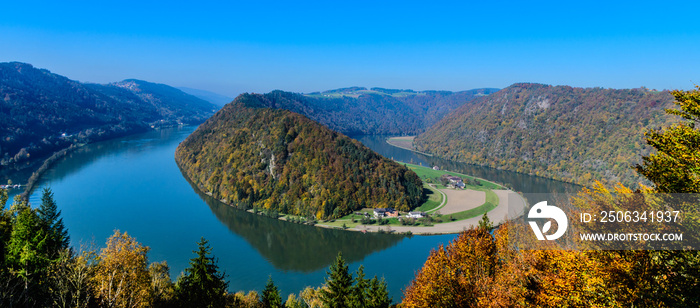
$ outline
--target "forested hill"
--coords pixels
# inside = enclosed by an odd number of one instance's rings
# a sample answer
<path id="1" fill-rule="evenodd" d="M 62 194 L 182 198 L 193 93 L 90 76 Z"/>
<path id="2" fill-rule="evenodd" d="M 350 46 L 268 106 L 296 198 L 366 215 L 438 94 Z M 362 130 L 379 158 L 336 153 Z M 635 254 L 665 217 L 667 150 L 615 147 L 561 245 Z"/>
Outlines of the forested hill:
<path id="1" fill-rule="evenodd" d="M 325 125 L 334 130 L 346 134 L 377 134 L 414 135 L 424 131 L 450 112 L 465 103 L 477 97 L 487 95 L 498 89 L 478 89 L 460 92 L 438 91 L 428 91 L 418 92 L 410 90 L 395 90 L 376 88 L 369 90 L 365 88 L 353 87 L 317 93 L 312 93 L 305 95 L 279 91 L 274 91 L 264 95 L 276 108 L 288 110 L 302 114 L 313 120 Z"/>
<path id="2" fill-rule="evenodd" d="M 363 207 L 392 207 L 406 211 L 419 205 L 422 198 L 422 183 L 414 172 L 373 152 L 359 142 L 315 122 L 297 113 L 277 108 L 277 104 L 266 95 L 254 94 L 242 94 L 231 103 L 225 106 L 181 143 L 176 150 L 176 160 L 187 177 L 203 191 L 226 203 L 247 208 L 252 207 L 317 218 L 337 218 Z"/>
<path id="3" fill-rule="evenodd" d="M 479 98 L 453 112 L 415 139 L 416 149 L 453 160 L 511 170 L 590 186 L 596 180 L 606 183 L 621 182 L 631 186 L 643 180 L 630 168 L 651 151 L 644 141 L 644 133 L 649 129 L 667 125 L 673 118 L 665 114 L 664 109 L 674 107 L 673 98 L 668 91 L 651 91 L 645 88 L 620 90 L 596 88 L 579 88 L 533 84 L 516 84 L 486 97 Z"/>
<path id="4" fill-rule="evenodd" d="M 215 112 L 218 107 L 212 104 L 165 85 L 136 80 L 128 80 L 107 85 L 84 84 L 33 66 L 29 64 L 13 62 L 0 64 L 0 162 L 3 169 L 10 166 L 18 168 L 33 160 L 47 156 L 53 152 L 77 143 L 85 143 L 145 131 L 153 127 L 183 123 L 201 123 Z"/>

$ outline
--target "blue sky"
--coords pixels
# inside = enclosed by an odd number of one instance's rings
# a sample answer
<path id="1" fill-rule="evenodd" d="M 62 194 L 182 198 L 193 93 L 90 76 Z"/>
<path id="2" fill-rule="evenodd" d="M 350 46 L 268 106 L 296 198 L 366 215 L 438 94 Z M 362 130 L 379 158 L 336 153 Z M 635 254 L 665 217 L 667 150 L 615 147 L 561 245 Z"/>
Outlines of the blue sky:
<path id="1" fill-rule="evenodd" d="M 700 26 L 696 19 L 700 1 L 617 1 L 613 3 L 590 1 L 516 1 L 419 1 L 354 1 L 345 3 L 329 1 L 178 1 L 160 2 L 138 1 L 25 1 L 1 4 L 0 33 L 0 61 L 22 61 L 80 81 L 106 83 L 131 78 L 212 91 L 231 96 L 244 92 L 266 92 L 276 89 L 298 92 L 310 92 L 349 86 L 453 90 L 463 90 L 485 87 L 503 88 L 517 82 L 533 82 L 584 87 L 628 88 L 643 86 L 659 89 L 689 89 L 700 82 Z"/>

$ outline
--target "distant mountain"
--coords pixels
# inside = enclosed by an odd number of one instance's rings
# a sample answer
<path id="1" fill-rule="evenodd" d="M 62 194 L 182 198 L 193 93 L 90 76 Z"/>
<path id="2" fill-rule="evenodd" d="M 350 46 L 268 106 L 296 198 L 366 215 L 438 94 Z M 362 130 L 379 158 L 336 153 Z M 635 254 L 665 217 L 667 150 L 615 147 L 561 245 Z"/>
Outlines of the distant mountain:
<path id="1" fill-rule="evenodd" d="M 190 88 L 184 87 L 176 88 L 186 93 L 194 96 L 217 105 L 222 106 L 233 101 L 233 98 L 227 96 L 212 92 L 204 90 Z"/>
<path id="2" fill-rule="evenodd" d="M 484 96 L 497 91 L 497 89 L 478 89 L 460 92 L 438 91 L 430 91 L 416 92 L 412 90 L 395 90 L 376 88 L 370 90 L 360 87 L 350 87 L 341 89 L 311 93 L 305 95 L 280 91 L 275 91 L 262 95 L 273 104 L 275 108 L 288 110 L 302 114 L 336 131 L 346 134 L 380 134 L 409 135 L 421 133 L 434 124 L 451 111 L 477 97 Z"/>
<path id="3" fill-rule="evenodd" d="M 137 80 L 128 80 L 106 85 L 84 84 L 24 63 L 12 62 L 0 64 L 0 165 L 4 168 L 8 166 L 21 167 L 22 165 L 74 144 L 91 142 L 148 130 L 157 127 L 172 125 L 201 123 L 215 112 L 219 107 L 169 86 Z"/>
<path id="4" fill-rule="evenodd" d="M 414 144 L 418 150 L 453 160 L 531 174 L 585 185 L 589 185 L 596 180 L 609 184 L 620 182 L 631 186 L 643 180 L 630 168 L 651 150 L 644 142 L 644 132 L 649 129 L 668 125 L 673 119 L 664 113 L 664 109 L 674 107 L 673 98 L 668 91 L 651 91 L 645 88 L 620 90 L 596 88 L 578 88 L 537 84 L 516 84 L 489 96 L 476 99 L 452 112 L 414 140 Z"/>
<path id="5" fill-rule="evenodd" d="M 258 208 L 317 218 L 337 218 L 364 207 L 391 207 L 406 211 L 414 208 L 420 204 L 422 197 L 422 182 L 413 171 L 372 151 L 359 142 L 315 122 L 300 114 L 286 110 L 278 109 L 279 105 L 267 95 L 253 94 L 242 94 L 204 123 L 178 146 L 175 157 L 184 174 L 203 191 L 226 203 L 245 208 Z"/>

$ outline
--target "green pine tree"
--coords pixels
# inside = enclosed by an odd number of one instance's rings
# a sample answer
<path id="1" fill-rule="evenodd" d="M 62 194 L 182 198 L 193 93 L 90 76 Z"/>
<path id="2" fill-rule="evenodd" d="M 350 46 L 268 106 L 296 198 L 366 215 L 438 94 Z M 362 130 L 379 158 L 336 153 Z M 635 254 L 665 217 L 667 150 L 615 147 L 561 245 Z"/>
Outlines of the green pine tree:
<path id="1" fill-rule="evenodd" d="M 189 267 L 185 269 L 184 274 L 177 279 L 175 290 L 175 296 L 178 303 L 183 307 L 225 307 L 226 303 L 226 291 L 229 283 L 225 279 L 225 273 L 219 272 L 217 261 L 211 254 L 212 249 L 208 244 L 207 239 L 202 238 L 198 244 L 198 250 L 192 252 L 196 254 L 195 258 L 190 259 Z"/>
<path id="2" fill-rule="evenodd" d="M 334 264 L 331 265 L 327 273 L 329 277 L 325 279 L 326 283 L 326 288 L 321 290 L 321 300 L 325 307 L 338 308 L 342 308 L 349 307 L 352 283 L 352 276 L 348 271 L 348 267 L 342 257 L 342 253 L 339 253 Z"/>
<path id="3" fill-rule="evenodd" d="M 45 254 L 48 237 L 44 231 L 35 210 L 25 205 L 20 204 L 15 206 L 17 213 L 13 220 L 13 226 L 6 249 L 5 263 L 10 275 L 21 280 L 21 284 L 17 285 L 18 289 L 10 292 L 15 293 L 12 300 L 16 303 L 23 303 L 28 306 L 42 306 L 42 300 L 46 299 L 45 281 L 48 267 L 50 263 L 49 257 Z"/>
<path id="4" fill-rule="evenodd" d="M 275 285 L 271 277 L 270 276 L 264 290 L 263 289 L 261 298 L 262 302 L 262 306 L 265 308 L 282 308 L 282 302 L 280 294 L 278 289 Z"/>
<path id="5" fill-rule="evenodd" d="M 57 208 L 53 193 L 50 188 L 44 188 L 42 196 L 42 202 L 37 212 L 43 228 L 48 236 L 47 241 L 47 255 L 52 259 L 56 259 L 60 251 L 69 248 L 69 236 L 67 230 L 64 225 L 61 217 L 60 219 L 61 212 Z"/>
<path id="6" fill-rule="evenodd" d="M 369 289 L 365 307 L 370 308 L 387 308 L 391 305 L 392 299 L 389 297 L 386 282 L 383 277 L 380 281 L 376 276 L 369 281 Z"/>
<path id="7" fill-rule="evenodd" d="M 366 307 L 366 299 L 368 295 L 368 291 L 369 287 L 368 280 L 364 278 L 365 276 L 364 271 L 364 267 L 362 264 L 358 269 L 356 274 L 355 283 L 352 288 L 352 293 L 350 299 L 350 307 L 357 308 L 362 308 Z"/>

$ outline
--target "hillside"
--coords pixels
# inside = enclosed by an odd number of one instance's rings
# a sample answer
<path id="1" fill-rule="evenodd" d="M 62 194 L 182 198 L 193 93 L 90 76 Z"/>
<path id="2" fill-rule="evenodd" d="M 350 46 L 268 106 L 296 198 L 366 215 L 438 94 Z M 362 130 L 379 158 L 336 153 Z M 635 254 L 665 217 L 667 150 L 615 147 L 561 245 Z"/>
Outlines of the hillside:
<path id="1" fill-rule="evenodd" d="M 378 88 L 367 89 L 358 87 L 352 87 L 304 95 L 280 91 L 275 91 L 263 95 L 279 109 L 284 109 L 299 113 L 334 130 L 348 135 L 357 134 L 373 134 L 414 135 L 424 131 L 450 112 L 465 103 L 477 97 L 484 96 L 496 91 L 496 89 L 478 89 L 460 92 L 438 91 L 430 91 L 416 92 L 412 90 L 394 90 Z"/>
<path id="2" fill-rule="evenodd" d="M 375 153 L 357 141 L 329 129 L 301 115 L 287 110 L 275 109 L 278 105 L 266 95 L 252 94 L 242 94 L 204 123 L 176 148 L 176 159 L 184 174 L 203 191 L 222 201 L 239 207 L 268 209 L 291 214 L 319 218 L 337 218 L 363 207 L 392 207 L 406 211 L 419 205 L 422 200 L 422 183 L 416 174 L 406 168 Z"/>
<path id="3" fill-rule="evenodd" d="M 46 70 L 35 68 L 29 64 L 13 62 L 0 64 L 0 163 L 4 168 L 9 167 L 19 168 L 56 151 L 74 144 L 91 142 L 148 130 L 159 126 L 176 125 L 180 123 L 200 123 L 213 114 L 216 106 L 168 86 L 136 80 L 128 80 L 107 85 L 84 84 L 50 72 Z"/>
<path id="4" fill-rule="evenodd" d="M 650 152 L 644 141 L 644 131 L 666 125 L 673 119 L 664 113 L 664 109 L 673 107 L 673 98 L 668 91 L 651 91 L 645 88 L 620 90 L 596 88 L 577 88 L 536 84 L 516 84 L 489 96 L 480 98 L 460 107 L 415 139 L 414 144 L 418 150 L 453 160 L 537 175 L 589 186 L 595 179 L 609 184 L 619 182 L 629 185 L 634 185 L 642 180 L 630 167 L 641 162 L 640 157 Z"/>

